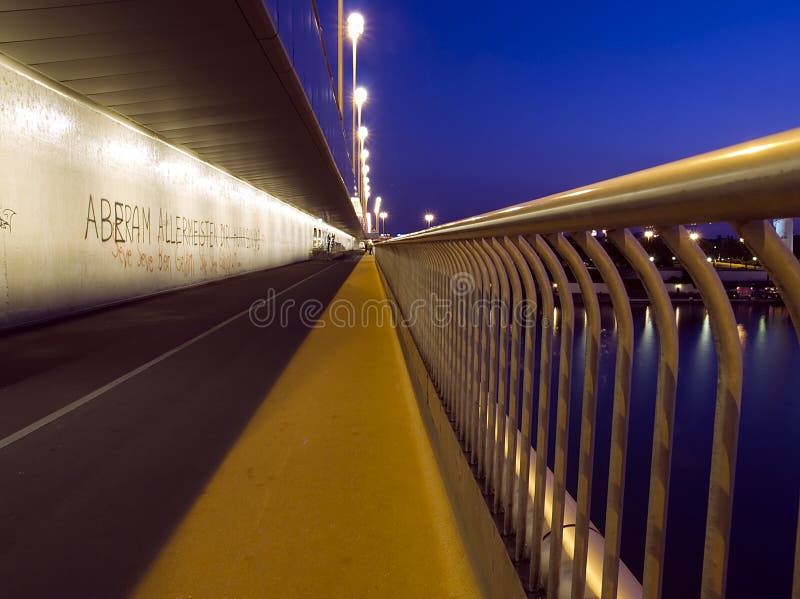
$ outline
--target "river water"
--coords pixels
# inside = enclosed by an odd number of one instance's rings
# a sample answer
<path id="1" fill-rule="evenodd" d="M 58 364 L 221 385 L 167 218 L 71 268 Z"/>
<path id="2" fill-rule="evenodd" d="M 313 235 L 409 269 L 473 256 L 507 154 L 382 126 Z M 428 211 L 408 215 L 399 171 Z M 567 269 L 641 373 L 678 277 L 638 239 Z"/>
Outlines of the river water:
<path id="1" fill-rule="evenodd" d="M 733 306 L 744 354 L 744 384 L 729 564 L 728 597 L 789 597 L 800 488 L 800 349 L 785 307 L 742 304 Z M 699 596 L 715 404 L 716 358 L 709 318 L 701 304 L 684 304 L 676 307 L 680 346 L 680 358 L 663 597 L 674 598 Z M 622 558 L 641 581 L 658 358 L 658 338 L 648 307 L 634 306 L 635 345 L 622 545 Z M 604 526 L 616 338 L 611 307 L 602 307 L 602 332 L 592 519 L 602 532 Z M 575 360 L 572 378 L 568 484 L 571 494 L 576 495 L 581 392 L 585 335 L 583 312 L 578 308 L 575 331 Z M 549 453 L 551 469 L 554 439 L 551 432 Z M 551 408 L 551 431 L 554 431 L 555 409 Z M 557 364 L 557 339 L 553 363 Z"/>

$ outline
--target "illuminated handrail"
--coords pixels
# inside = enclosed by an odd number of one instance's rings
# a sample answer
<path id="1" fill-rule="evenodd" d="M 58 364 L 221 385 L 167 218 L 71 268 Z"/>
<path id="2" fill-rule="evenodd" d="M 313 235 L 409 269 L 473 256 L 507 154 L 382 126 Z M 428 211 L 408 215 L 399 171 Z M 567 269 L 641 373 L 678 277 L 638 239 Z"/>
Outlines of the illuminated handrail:
<path id="1" fill-rule="evenodd" d="M 718 375 L 701 594 L 705 599 L 725 596 L 742 384 L 742 350 L 731 305 L 715 268 L 684 226 L 698 223 L 729 222 L 777 285 L 800 339 L 800 265 L 767 220 L 800 217 L 800 128 L 787 132 L 426 230 L 377 245 L 377 261 L 405 317 L 413 316 L 416 302 L 433 296 L 455 298 L 462 314 L 467 306 L 480 306 L 467 327 L 457 317 L 443 323 L 428 305 L 426 318 L 409 318 L 411 331 L 467 454 L 491 497 L 490 507 L 503 514 L 502 532 L 517 535 L 513 559 L 529 558 L 528 589 L 546 588 L 547 597 L 557 597 L 562 583 L 561 549 L 574 559 L 570 583 L 573 597 L 583 597 L 586 590 L 604 598 L 661 595 L 678 363 L 677 329 L 672 303 L 659 272 L 630 228 L 648 227 L 657 232 L 692 279 L 708 312 L 717 354 Z M 635 580 L 619 558 L 627 446 L 631 364 L 634 356 L 629 299 L 616 266 L 595 236 L 600 229 L 643 283 L 657 327 L 660 352 L 642 584 Z M 605 541 L 592 534 L 588 515 L 592 481 L 599 326 L 596 294 L 579 249 L 597 269 L 610 292 L 618 333 L 606 516 Z M 565 268 L 577 282 L 588 322 L 581 420 L 578 493 L 575 501 L 565 491 L 574 312 Z M 552 395 L 549 388 L 553 303 L 551 287 L 557 289 L 562 322 L 558 390 Z M 543 306 L 539 354 L 533 351 L 535 320 L 515 318 L 511 313 L 526 300 L 533 306 Z M 550 410 L 556 409 L 555 472 L 546 472 L 547 423 Z M 529 435 L 536 394 L 538 398 L 538 429 L 534 440 Z M 800 560 L 796 556 L 793 588 L 800 599 Z M 543 383 L 537 392 L 532 387 L 532 372 L 538 365 Z M 523 395 L 517 398 L 519 362 L 523 365 Z M 574 519 L 574 529 L 565 529 L 565 511 Z M 517 407 L 521 406 L 522 422 L 516 422 Z"/>

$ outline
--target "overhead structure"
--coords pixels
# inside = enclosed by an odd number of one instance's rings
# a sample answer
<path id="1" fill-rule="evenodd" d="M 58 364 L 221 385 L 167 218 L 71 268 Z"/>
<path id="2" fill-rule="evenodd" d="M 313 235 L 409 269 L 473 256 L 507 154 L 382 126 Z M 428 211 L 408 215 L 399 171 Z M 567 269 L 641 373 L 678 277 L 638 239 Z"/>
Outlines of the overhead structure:
<path id="1" fill-rule="evenodd" d="M 58 83 L 111 110 L 280 199 L 322 219 L 349 234 L 360 236 L 363 230 L 351 203 L 348 187 L 336 163 L 332 151 L 266 5 L 260 0 L 219 0 L 211 3 L 186 0 L 125 0 L 113 2 L 77 3 L 72 0 L 11 0 L 0 8 L 0 52 L 30 67 Z"/>

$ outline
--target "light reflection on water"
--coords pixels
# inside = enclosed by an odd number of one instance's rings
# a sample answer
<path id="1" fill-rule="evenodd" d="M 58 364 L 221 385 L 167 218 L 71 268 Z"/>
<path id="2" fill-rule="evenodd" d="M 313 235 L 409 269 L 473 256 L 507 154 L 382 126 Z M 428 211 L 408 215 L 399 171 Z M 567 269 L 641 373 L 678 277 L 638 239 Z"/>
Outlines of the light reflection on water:
<path id="1" fill-rule="evenodd" d="M 785 308 L 759 305 L 733 306 L 744 357 L 744 382 L 727 597 L 788 596 L 791 579 L 793 549 L 800 481 L 800 437 L 796 430 L 800 420 L 800 349 Z M 671 479 L 664 598 L 697 596 L 700 581 L 717 378 L 714 343 L 709 316 L 701 305 L 684 304 L 676 308 L 680 348 L 679 376 Z M 624 561 L 641 578 L 654 412 L 653 408 L 659 360 L 658 335 L 648 306 L 633 306 L 635 345 L 622 547 Z M 616 336 L 611 306 L 602 306 L 603 330 L 601 348 L 592 519 L 600 527 L 604 526 L 604 502 L 606 493 Z M 573 495 L 577 485 L 577 463 L 585 334 L 584 320 L 577 305 L 571 403 L 568 485 Z M 558 340 L 553 344 L 554 356 L 558 356 Z M 553 399 L 558 378 L 553 376 Z M 758 572 L 770 572 L 770 576 L 754 576 Z M 551 460 L 554 435 L 550 434 Z M 551 409 L 551 428 L 556 413 Z"/>

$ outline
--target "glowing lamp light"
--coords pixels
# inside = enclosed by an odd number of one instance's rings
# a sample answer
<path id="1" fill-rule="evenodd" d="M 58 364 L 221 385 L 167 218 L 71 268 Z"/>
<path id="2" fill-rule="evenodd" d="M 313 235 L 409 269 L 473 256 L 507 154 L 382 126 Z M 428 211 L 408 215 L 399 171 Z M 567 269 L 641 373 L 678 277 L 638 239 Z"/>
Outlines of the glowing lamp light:
<path id="1" fill-rule="evenodd" d="M 693 233 L 690 233 L 689 238 L 693 241 L 697 241 L 700 237 L 699 233 L 695 232 L 691 232 Z"/>
<path id="2" fill-rule="evenodd" d="M 368 128 L 363 126 L 358 129 L 358 139 L 362 141 L 363 142 L 368 136 Z"/>
<path id="3" fill-rule="evenodd" d="M 428 225 L 429 227 L 435 218 L 433 214 L 429 213 L 428 213 L 424 215 L 424 219 Z"/>
<path id="4" fill-rule="evenodd" d="M 646 230 L 644 233 L 644 237 L 648 239 L 650 239 L 654 237 L 654 232 L 651 230 Z"/>
<path id="5" fill-rule="evenodd" d="M 361 108 L 366 101 L 368 96 L 366 88 L 360 87 L 355 90 L 354 100 L 357 106 Z"/>
<path id="6" fill-rule="evenodd" d="M 348 35 L 351 40 L 356 41 L 364 32 L 364 28 L 365 22 L 363 16 L 359 13 L 353 13 L 348 16 L 347 23 L 347 29 Z"/>
<path id="7" fill-rule="evenodd" d="M 364 149 L 361 155 L 361 158 L 362 162 L 366 163 L 367 159 L 369 158 L 370 154 L 369 150 L 365 149 Z"/>

